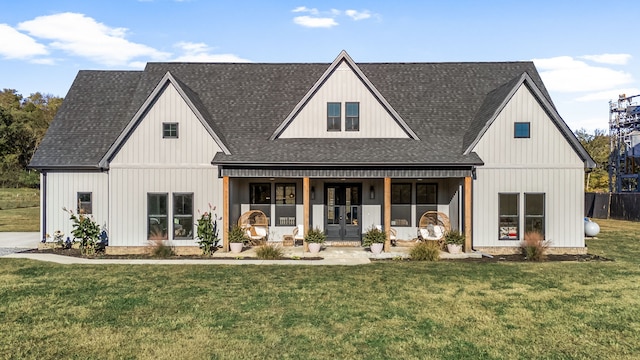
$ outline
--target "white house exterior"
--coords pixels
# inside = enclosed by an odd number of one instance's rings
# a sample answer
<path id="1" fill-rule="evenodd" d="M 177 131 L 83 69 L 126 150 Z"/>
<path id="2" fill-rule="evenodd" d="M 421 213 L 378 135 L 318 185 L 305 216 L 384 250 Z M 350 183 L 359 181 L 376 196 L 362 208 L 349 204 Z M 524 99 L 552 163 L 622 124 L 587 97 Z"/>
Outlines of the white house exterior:
<path id="1" fill-rule="evenodd" d="M 396 229 L 399 239 L 416 239 L 419 218 L 425 211 L 436 210 L 449 216 L 452 227 L 467 234 L 467 248 L 496 253 L 515 252 L 526 230 L 540 230 L 556 252 L 577 253 L 586 251 L 582 223 L 584 170 L 595 164 L 559 116 L 532 62 L 488 63 L 448 63 L 356 64 L 344 51 L 330 64 L 218 64 L 149 63 L 144 71 L 80 71 L 30 166 L 42 171 L 42 235 L 60 230 L 70 235 L 71 223 L 61 208 L 86 209 L 109 234 L 109 253 L 142 252 L 155 235 L 162 235 L 181 252 L 198 252 L 193 224 L 202 212 L 215 208 L 225 241 L 227 230 L 249 209 L 263 210 L 270 220 L 269 239 L 278 242 L 298 224 L 323 229 L 333 245 L 360 243 L 362 232 L 375 225 Z"/>

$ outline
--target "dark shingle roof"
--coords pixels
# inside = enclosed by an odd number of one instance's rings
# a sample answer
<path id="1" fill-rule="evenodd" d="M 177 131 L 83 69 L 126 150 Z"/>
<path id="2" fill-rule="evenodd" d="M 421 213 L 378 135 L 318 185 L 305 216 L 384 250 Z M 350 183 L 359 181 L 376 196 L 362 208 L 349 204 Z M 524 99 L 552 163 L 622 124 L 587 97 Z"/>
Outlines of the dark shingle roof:
<path id="1" fill-rule="evenodd" d="M 34 168 L 79 167 L 95 167 L 167 72 L 171 73 L 211 127 L 228 147 L 231 154 L 217 153 L 214 163 L 280 163 L 445 164 L 481 164 L 481 159 L 475 154 L 463 155 L 468 138 L 481 129 L 488 120 L 485 116 L 504 93 L 503 89 L 526 71 L 550 103 L 550 98 L 532 62 L 496 62 L 492 63 L 369 63 L 357 64 L 363 73 L 418 136 L 420 141 L 405 139 L 268 139 L 330 65 L 328 64 L 149 63 L 144 71 L 80 71 L 60 110 L 30 164 Z"/>

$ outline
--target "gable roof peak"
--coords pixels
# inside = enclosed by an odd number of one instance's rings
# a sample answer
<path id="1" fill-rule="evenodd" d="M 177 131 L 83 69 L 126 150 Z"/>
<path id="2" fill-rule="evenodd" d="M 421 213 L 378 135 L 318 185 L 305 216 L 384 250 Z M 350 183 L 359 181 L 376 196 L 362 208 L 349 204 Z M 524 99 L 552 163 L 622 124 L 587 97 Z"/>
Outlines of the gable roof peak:
<path id="1" fill-rule="evenodd" d="M 367 77 L 345 50 L 342 50 L 321 76 L 306 94 L 296 105 L 285 119 L 270 136 L 269 140 L 274 140 L 279 137 L 319 89 L 344 61 L 349 67 L 363 83 L 368 88 L 371 93 L 396 121 L 400 127 L 404 130 L 411 139 L 416 140 L 420 140 L 418 136 L 408 125 Z"/>

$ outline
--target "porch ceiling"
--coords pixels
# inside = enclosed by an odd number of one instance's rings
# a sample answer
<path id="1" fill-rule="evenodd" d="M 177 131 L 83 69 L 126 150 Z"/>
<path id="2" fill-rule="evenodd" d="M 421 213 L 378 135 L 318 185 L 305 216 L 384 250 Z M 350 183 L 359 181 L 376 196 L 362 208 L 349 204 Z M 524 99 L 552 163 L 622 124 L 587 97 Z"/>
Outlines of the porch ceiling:
<path id="1" fill-rule="evenodd" d="M 306 177 L 313 178 L 383 178 L 387 177 L 392 178 L 462 178 L 472 176 L 472 167 L 460 168 L 268 168 L 246 167 L 221 167 L 220 176 L 239 177 L 285 177 L 302 178 Z"/>

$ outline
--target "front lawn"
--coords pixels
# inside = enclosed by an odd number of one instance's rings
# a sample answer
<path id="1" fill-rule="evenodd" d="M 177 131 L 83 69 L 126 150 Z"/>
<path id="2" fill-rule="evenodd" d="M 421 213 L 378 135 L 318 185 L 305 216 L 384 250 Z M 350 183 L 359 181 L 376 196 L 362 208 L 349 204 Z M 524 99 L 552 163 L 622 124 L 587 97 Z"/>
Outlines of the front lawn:
<path id="1" fill-rule="evenodd" d="M 65 266 L 26 260 L 0 258 L 0 358 L 191 358 L 275 358 L 279 359 L 356 358 L 536 359 L 593 358 L 610 359 L 631 358 L 640 354 L 640 250 L 640 223 L 597 220 L 603 230 L 598 239 L 588 241 L 590 253 L 615 258 L 614 262 L 502 263 L 381 261 L 354 267 L 275 266 L 121 265 Z"/>

